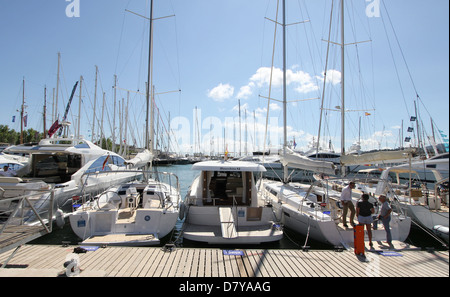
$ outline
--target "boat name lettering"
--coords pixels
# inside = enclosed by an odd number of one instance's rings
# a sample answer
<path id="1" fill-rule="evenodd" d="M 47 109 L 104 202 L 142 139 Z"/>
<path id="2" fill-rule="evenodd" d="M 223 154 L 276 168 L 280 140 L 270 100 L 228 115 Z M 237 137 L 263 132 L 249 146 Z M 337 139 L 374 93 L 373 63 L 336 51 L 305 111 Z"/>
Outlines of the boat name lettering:
<path id="1" fill-rule="evenodd" d="M 225 167 L 220 167 L 220 170 L 236 171 L 240 171 L 242 169 L 239 167 L 229 167 L 223 168 Z"/>

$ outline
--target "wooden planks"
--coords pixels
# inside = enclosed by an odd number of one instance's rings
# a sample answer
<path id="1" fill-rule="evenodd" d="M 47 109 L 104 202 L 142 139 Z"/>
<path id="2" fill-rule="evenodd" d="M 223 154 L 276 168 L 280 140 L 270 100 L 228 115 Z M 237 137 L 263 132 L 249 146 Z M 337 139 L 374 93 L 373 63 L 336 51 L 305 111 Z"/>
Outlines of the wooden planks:
<path id="1" fill-rule="evenodd" d="M 360 277 L 370 276 L 393 277 L 403 276 L 424 277 L 449 277 L 449 251 L 429 253 L 422 251 L 402 251 L 399 256 L 383 256 L 376 253 L 367 252 L 365 258 L 357 257 L 352 251 L 337 252 L 329 250 L 317 250 L 306 252 L 299 250 L 283 250 L 251 249 L 239 250 L 241 254 L 224 254 L 223 250 L 215 248 L 177 248 L 171 252 L 165 252 L 161 248 L 151 247 L 106 247 L 78 255 L 82 271 L 79 276 L 142 277 L 298 277 Z M 73 252 L 74 246 L 69 247 L 38 245 L 24 245 L 10 261 L 10 267 L 14 267 L 14 271 L 10 269 L 11 275 L 21 276 L 19 269 L 23 270 L 23 277 L 34 273 L 38 276 L 48 276 L 56 271 L 64 272 L 63 264 L 67 256 Z M 0 264 L 8 258 L 9 253 L 2 253 L 0 257 Z M 8 268 L 0 272 L 0 276 L 8 276 Z"/>
<path id="2" fill-rule="evenodd" d="M 6 227 L 3 231 L 0 236 L 0 253 L 2 253 L 33 240 L 43 235 L 47 234 L 46 230 L 42 225 L 36 226 L 31 226 L 25 225 L 15 226 L 11 225 Z M 4 226 L 0 225 L 0 229 Z"/>

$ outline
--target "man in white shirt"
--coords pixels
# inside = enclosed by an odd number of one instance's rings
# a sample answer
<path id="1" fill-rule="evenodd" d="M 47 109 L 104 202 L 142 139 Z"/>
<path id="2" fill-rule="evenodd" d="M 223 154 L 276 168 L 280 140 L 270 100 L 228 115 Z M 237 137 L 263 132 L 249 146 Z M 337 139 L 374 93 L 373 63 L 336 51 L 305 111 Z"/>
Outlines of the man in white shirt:
<path id="1" fill-rule="evenodd" d="M 343 206 L 343 223 L 344 227 L 348 228 L 347 221 L 347 215 L 349 208 L 350 210 L 350 223 L 353 227 L 354 225 L 355 209 L 354 205 L 352 201 L 352 191 L 355 187 L 355 183 L 354 182 L 350 182 L 348 186 L 344 187 L 341 193 L 341 197 L 340 199 Z"/>

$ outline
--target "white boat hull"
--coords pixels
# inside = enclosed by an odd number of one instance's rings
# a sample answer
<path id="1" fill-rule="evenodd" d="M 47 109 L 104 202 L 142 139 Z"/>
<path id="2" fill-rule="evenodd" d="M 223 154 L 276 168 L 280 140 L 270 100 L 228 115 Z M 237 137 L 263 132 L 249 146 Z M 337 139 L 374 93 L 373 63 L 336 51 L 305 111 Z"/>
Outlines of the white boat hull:
<path id="1" fill-rule="evenodd" d="M 311 218 L 310 214 L 300 212 L 288 205 L 282 205 L 282 221 L 285 226 L 305 236 L 308 236 L 316 241 L 335 246 L 353 246 L 354 240 L 354 232 L 352 228 L 344 229 L 338 226 L 331 218 L 327 220 L 319 220 Z M 411 223 L 411 218 L 407 217 L 401 217 L 397 216 L 391 220 L 390 227 L 393 240 L 405 241 L 409 234 Z M 372 227 L 372 241 L 386 241 L 386 233 L 384 229 L 374 230 Z M 365 240 L 368 241 L 367 232 L 366 231 Z M 381 221 L 378 225 L 381 227 Z"/>
<path id="2" fill-rule="evenodd" d="M 70 223 L 73 231 L 77 236 L 83 240 L 82 244 L 91 244 L 122 245 L 132 246 L 139 245 L 158 245 L 160 239 L 166 236 L 173 230 L 178 218 L 178 211 L 163 210 L 159 209 L 154 210 L 144 209 L 137 209 L 133 219 L 120 221 L 119 216 L 119 211 L 114 210 L 102 211 L 77 211 L 70 216 Z M 112 240 L 112 235 L 122 238 Z M 147 235 L 147 239 L 141 239 Z M 136 237 L 140 238 L 138 241 Z"/>
<path id="3" fill-rule="evenodd" d="M 250 207 L 240 206 L 232 207 L 233 223 L 229 223 L 223 228 L 220 218 L 218 206 L 189 206 L 185 223 L 185 228 L 183 232 L 183 238 L 194 241 L 203 242 L 210 244 L 259 244 L 265 242 L 271 242 L 280 240 L 283 236 L 283 232 L 279 226 L 273 223 L 273 214 L 271 209 L 267 207 L 260 207 L 261 217 L 257 220 L 249 220 L 247 216 Z M 235 228 L 236 231 L 230 235 L 225 230 L 228 228 Z"/>

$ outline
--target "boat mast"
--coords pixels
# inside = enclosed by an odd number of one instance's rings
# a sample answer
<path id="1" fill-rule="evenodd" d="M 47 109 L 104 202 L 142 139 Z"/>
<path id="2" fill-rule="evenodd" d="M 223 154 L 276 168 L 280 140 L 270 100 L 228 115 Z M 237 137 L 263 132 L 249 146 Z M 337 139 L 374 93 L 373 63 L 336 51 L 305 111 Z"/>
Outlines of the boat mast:
<path id="1" fill-rule="evenodd" d="M 47 90 L 45 85 L 44 88 L 44 98 L 43 115 L 43 138 L 45 138 L 46 132 L 46 92 Z"/>
<path id="2" fill-rule="evenodd" d="M 24 119 L 25 97 L 25 80 L 23 77 L 23 91 L 22 102 L 20 114 L 21 120 L 21 127 L 20 140 L 20 144 L 23 144 L 24 142 L 23 137 Z"/>
<path id="3" fill-rule="evenodd" d="M 80 139 L 81 119 L 81 115 L 82 97 L 82 86 L 83 76 L 80 76 L 80 84 L 79 97 L 79 101 L 78 118 L 78 123 L 77 134 L 77 138 Z"/>
<path id="4" fill-rule="evenodd" d="M 95 73 L 95 84 L 94 99 L 93 116 L 93 120 L 91 134 L 91 141 L 94 142 L 94 136 L 96 117 L 96 113 L 97 89 L 98 71 L 98 67 L 99 66 L 95 65 L 96 72 Z"/>
<path id="5" fill-rule="evenodd" d="M 150 103 L 153 104 L 153 99 L 152 101 L 150 97 L 150 93 L 153 88 L 152 81 L 152 35 L 153 13 L 153 0 L 150 0 L 150 15 L 149 19 L 150 23 L 149 28 L 149 44 L 148 67 L 148 81 L 146 91 L 146 127 L 145 144 L 145 148 L 150 149 L 150 151 L 153 155 L 153 136 L 149 141 L 149 113 Z M 150 120 L 151 124 L 151 131 L 153 131 L 154 120 L 153 119 L 153 112 Z M 153 90 L 152 93 L 153 95 Z"/>
<path id="6" fill-rule="evenodd" d="M 60 52 L 57 53 L 58 57 L 57 75 L 56 90 L 55 104 L 54 111 L 54 117 L 52 121 L 55 122 L 58 117 L 58 100 L 59 90 L 60 72 L 60 64 L 61 56 Z"/>
<path id="7" fill-rule="evenodd" d="M 345 47 L 344 22 L 344 0 L 341 0 L 341 156 L 345 156 L 345 97 L 344 99 L 345 93 L 344 73 L 345 69 L 345 55 L 344 51 Z"/>
<path id="8" fill-rule="evenodd" d="M 287 142 L 287 106 L 286 83 L 286 77 L 287 79 L 286 70 L 286 5 L 285 0 L 283 0 L 283 19 L 282 23 L 283 31 L 283 128 L 283 136 L 284 140 L 283 149 L 283 155 L 286 155 L 287 151 L 286 152 Z M 283 165 L 283 182 L 287 184 L 288 174 L 288 169 L 287 165 Z"/>
<path id="9" fill-rule="evenodd" d="M 341 0 L 341 159 L 345 154 L 345 78 L 345 41 L 344 18 L 344 0 Z M 341 176 L 345 176 L 345 166 L 341 165 Z"/>

